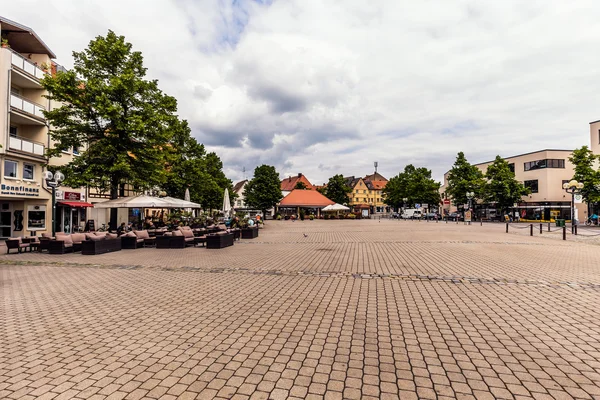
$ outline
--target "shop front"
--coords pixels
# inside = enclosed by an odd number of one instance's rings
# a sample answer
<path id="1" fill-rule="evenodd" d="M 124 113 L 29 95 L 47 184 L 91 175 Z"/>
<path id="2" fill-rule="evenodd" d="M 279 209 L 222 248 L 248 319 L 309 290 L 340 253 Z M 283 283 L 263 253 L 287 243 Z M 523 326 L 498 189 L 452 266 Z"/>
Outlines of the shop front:
<path id="1" fill-rule="evenodd" d="M 18 181 L 13 182 L 5 181 L 0 184 L 0 238 L 5 239 L 10 237 L 38 235 L 38 233 L 47 231 L 50 227 L 50 195 L 43 189 L 35 184 Z"/>
<path id="2" fill-rule="evenodd" d="M 83 232 L 86 221 L 86 209 L 93 206 L 93 205 L 82 200 L 85 196 L 79 192 L 65 191 L 57 194 L 58 199 L 56 205 L 55 230 L 58 232 L 63 232 L 68 234 L 76 232 Z"/>

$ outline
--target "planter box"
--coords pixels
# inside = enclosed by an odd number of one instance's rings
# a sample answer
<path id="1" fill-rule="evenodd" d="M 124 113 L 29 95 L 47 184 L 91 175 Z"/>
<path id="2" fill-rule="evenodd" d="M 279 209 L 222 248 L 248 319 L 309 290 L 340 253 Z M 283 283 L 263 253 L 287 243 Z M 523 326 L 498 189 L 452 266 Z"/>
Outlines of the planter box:
<path id="1" fill-rule="evenodd" d="M 258 237 L 258 228 L 244 228 L 246 229 L 241 229 L 241 238 L 244 239 L 252 239 Z"/>
<path id="2" fill-rule="evenodd" d="M 121 243 L 121 239 L 117 238 L 118 239 L 107 239 L 95 241 L 89 240 L 83 241 L 81 247 L 81 254 L 86 255 L 93 255 L 102 254 L 110 252 L 119 251 L 122 249 Z"/>

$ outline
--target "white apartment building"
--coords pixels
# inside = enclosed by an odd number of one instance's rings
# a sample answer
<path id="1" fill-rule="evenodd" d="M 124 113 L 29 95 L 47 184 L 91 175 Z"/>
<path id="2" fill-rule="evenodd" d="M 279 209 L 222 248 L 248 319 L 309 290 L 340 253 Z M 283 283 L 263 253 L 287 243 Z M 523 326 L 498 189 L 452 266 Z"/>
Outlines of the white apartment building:
<path id="1" fill-rule="evenodd" d="M 24 236 L 51 231 L 51 191 L 43 179 L 44 166 L 48 161 L 45 153 L 49 145 L 48 126 L 43 114 L 51 105 L 40 82 L 45 75 L 54 72 L 61 67 L 52 61 L 56 56 L 33 30 L 16 22 L 0 17 L 0 35 L 2 39 L 2 48 L 0 48 L 0 146 L 0 230 L 0 238 L 15 236 Z M 71 231 L 73 223 L 78 224 L 81 217 L 85 215 L 84 209 L 85 190 L 81 189 L 58 188 L 56 225 L 59 230 Z M 77 152 L 70 151 L 63 157 L 51 160 L 50 164 L 59 165 L 68 162 Z M 72 200 L 71 204 L 63 203 Z M 73 219 L 73 213 L 78 216 Z"/>

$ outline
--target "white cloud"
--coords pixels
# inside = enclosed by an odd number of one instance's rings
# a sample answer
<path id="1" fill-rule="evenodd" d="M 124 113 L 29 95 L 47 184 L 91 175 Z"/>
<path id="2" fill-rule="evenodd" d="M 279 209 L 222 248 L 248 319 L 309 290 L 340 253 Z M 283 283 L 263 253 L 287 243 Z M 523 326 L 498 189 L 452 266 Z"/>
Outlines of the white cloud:
<path id="1" fill-rule="evenodd" d="M 524 1 L 482 2 L 471 0 L 406 2 L 293 0 L 268 2 L 240 1 L 236 2 L 179 0 L 152 3 L 145 1 L 68 1 L 42 2 L 24 0 L 3 5 L 2 15 L 33 28 L 58 55 L 58 62 L 71 66 L 70 51 L 83 49 L 92 38 L 111 29 L 124 36 L 143 52 L 150 77 L 159 79 L 162 90 L 178 98 L 181 117 L 188 119 L 197 137 L 222 157 L 227 174 L 234 180 L 242 178 L 242 166 L 251 172 L 258 163 L 274 164 L 283 175 L 303 173 L 319 184 L 335 173 L 366 175 L 376 160 L 383 175 L 392 176 L 409 163 L 432 168 L 437 179 L 451 166 L 457 151 L 464 151 L 471 162 L 486 161 L 498 153 L 506 156 L 546 148 L 573 148 L 589 143 L 587 122 L 599 117 L 597 108 L 600 86 L 595 74 L 600 57 L 594 50 L 600 28 L 595 20 L 600 4 L 594 1 Z"/>

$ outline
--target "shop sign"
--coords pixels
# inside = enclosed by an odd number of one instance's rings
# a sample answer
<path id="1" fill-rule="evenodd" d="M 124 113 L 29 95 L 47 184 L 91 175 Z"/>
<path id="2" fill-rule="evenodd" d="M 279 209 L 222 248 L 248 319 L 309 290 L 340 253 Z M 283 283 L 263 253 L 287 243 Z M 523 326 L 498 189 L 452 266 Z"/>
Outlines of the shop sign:
<path id="1" fill-rule="evenodd" d="M 1 184 L 0 187 L 0 194 L 5 195 L 12 195 L 32 197 L 39 197 L 39 188 L 33 188 L 25 186 L 16 186 Z"/>
<path id="2" fill-rule="evenodd" d="M 574 203 L 579 204 L 581 204 L 583 199 L 581 194 L 575 194 L 574 197 Z"/>
<path id="3" fill-rule="evenodd" d="M 64 200 L 81 200 L 81 194 L 77 192 L 71 192 L 65 191 L 64 194 Z"/>
<path id="4" fill-rule="evenodd" d="M 56 190 L 55 192 L 55 196 L 56 200 L 63 200 L 63 198 L 64 192 L 61 190 Z"/>
<path id="5" fill-rule="evenodd" d="M 450 205 L 450 203 L 451 203 L 449 199 L 444 199 L 443 202 L 444 205 Z"/>
<path id="6" fill-rule="evenodd" d="M 465 214 L 464 218 L 464 222 L 471 222 L 472 218 L 472 214 L 471 211 L 466 211 Z"/>

